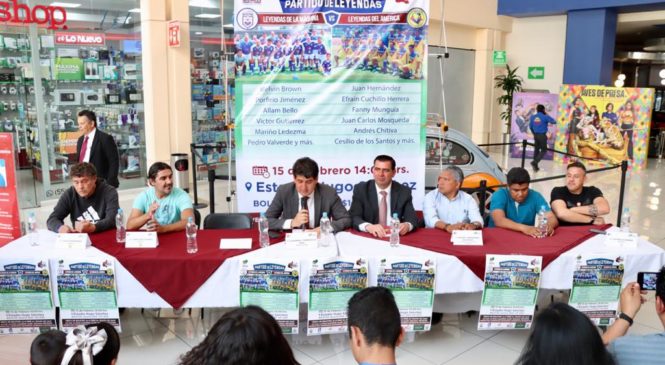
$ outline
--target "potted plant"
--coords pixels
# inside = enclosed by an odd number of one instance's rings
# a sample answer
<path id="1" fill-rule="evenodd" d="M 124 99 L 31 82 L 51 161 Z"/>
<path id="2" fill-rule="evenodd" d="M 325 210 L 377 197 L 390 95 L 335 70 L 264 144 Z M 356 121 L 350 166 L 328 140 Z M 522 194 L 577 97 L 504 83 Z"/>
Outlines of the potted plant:
<path id="1" fill-rule="evenodd" d="M 505 109 L 500 114 L 500 119 L 506 122 L 506 130 L 508 134 L 510 132 L 512 111 L 513 94 L 522 90 L 522 83 L 523 79 L 517 73 L 518 67 L 511 69 L 509 65 L 506 65 L 506 73 L 499 75 L 494 78 L 496 88 L 500 88 L 504 93 L 496 99 L 499 105 L 505 106 Z"/>

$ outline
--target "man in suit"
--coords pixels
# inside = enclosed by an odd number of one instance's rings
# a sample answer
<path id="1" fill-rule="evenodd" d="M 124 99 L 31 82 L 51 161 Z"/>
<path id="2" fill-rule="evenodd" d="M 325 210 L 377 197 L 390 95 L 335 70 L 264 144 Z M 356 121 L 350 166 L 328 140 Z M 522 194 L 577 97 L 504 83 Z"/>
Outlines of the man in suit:
<path id="1" fill-rule="evenodd" d="M 270 230 L 307 229 L 312 229 L 318 232 L 321 217 L 323 212 L 327 213 L 332 222 L 332 226 L 335 232 L 345 230 L 351 226 L 351 217 L 336 192 L 332 187 L 318 183 L 319 168 L 317 162 L 307 157 L 297 159 L 292 168 L 293 182 L 285 184 L 279 186 L 273 199 L 266 212 L 266 216 L 269 221 Z"/>
<path id="2" fill-rule="evenodd" d="M 117 146 L 112 136 L 97 129 L 97 121 L 95 113 L 89 110 L 83 110 L 78 113 L 78 128 L 84 134 L 77 140 L 77 159 L 79 163 L 84 162 L 88 162 L 95 166 L 98 177 L 105 179 L 108 184 L 116 188 L 119 187 L 118 173 L 119 169 L 119 156 Z"/>
<path id="3" fill-rule="evenodd" d="M 353 198 L 350 213 L 352 217 L 354 228 L 360 231 L 371 233 L 375 237 L 383 238 L 387 234 L 386 229 L 394 212 L 400 218 L 400 235 L 404 235 L 416 228 L 418 221 L 412 202 L 412 197 L 410 189 L 392 180 L 396 173 L 396 163 L 392 157 L 385 155 L 380 155 L 375 158 L 372 172 L 374 179 L 354 185 Z"/>

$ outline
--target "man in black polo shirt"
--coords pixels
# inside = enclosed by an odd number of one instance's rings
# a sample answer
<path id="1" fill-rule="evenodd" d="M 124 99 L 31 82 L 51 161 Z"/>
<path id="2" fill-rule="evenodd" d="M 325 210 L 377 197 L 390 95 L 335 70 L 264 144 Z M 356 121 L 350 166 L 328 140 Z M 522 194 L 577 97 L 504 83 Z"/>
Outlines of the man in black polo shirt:
<path id="1" fill-rule="evenodd" d="M 584 186 L 586 179 L 586 167 L 581 163 L 577 161 L 571 163 L 567 166 L 566 181 L 566 186 L 556 187 L 552 190 L 550 203 L 553 211 L 562 226 L 595 224 L 599 225 L 606 224 L 602 216 L 608 214 L 610 210 L 608 202 L 603 196 L 602 192 L 594 186 Z"/>

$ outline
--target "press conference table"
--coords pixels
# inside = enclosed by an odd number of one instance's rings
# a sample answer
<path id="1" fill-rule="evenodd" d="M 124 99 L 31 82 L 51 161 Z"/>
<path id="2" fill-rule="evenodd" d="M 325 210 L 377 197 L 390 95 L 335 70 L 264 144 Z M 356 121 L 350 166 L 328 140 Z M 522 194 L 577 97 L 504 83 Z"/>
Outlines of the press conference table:
<path id="1" fill-rule="evenodd" d="M 665 264 L 665 250 L 640 238 L 636 249 L 609 248 L 604 243 L 604 236 L 589 234 L 587 229 L 574 231 L 565 227 L 558 229 L 554 237 L 542 241 L 496 228 L 483 230 L 485 245 L 481 247 L 450 245 L 450 235 L 437 230 L 423 229 L 403 237 L 400 247 L 390 247 L 387 241 L 348 231 L 336 234 L 338 246 L 311 248 L 297 247 L 281 242 L 259 249 L 256 230 L 199 230 L 199 252 L 192 255 L 186 254 L 184 232 L 160 235 L 160 247 L 153 249 L 128 249 L 115 242 L 114 231 L 90 236 L 94 245 L 84 250 L 58 250 L 54 248 L 55 234 L 47 231 L 39 231 L 39 246 L 31 246 L 27 237 L 23 237 L 0 248 L 0 257 L 4 259 L 41 258 L 49 260 L 51 269 L 57 267 L 57 259 L 115 258 L 118 307 L 234 307 L 239 305 L 239 275 L 241 262 L 246 259 L 268 261 L 281 258 L 299 262 L 301 302 L 308 300 L 308 282 L 312 259 L 325 259 L 340 256 L 355 260 L 362 257 L 369 262 L 369 285 L 376 285 L 376 276 L 381 258 L 392 257 L 426 257 L 436 261 L 436 293 L 435 310 L 447 312 L 458 312 L 477 308 L 483 285 L 484 258 L 486 254 L 535 254 L 544 256 L 540 289 L 566 290 L 571 287 L 575 258 L 580 254 L 595 253 L 613 256 L 622 254 L 625 259 L 624 284 L 636 280 L 638 271 L 656 271 Z M 219 238 L 242 238 L 253 238 L 253 250 L 219 250 Z M 52 270 L 52 284 L 55 288 L 55 276 Z M 53 299 L 58 304 L 57 294 Z M 580 242 L 573 242 L 575 236 Z"/>

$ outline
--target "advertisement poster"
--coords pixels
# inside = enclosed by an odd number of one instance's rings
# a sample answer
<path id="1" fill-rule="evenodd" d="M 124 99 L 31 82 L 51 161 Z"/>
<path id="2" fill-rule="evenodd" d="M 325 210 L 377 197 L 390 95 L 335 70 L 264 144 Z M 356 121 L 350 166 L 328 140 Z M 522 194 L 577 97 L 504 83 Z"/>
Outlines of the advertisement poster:
<path id="1" fill-rule="evenodd" d="M 555 145 L 555 149 L 564 151 L 576 155 L 599 160 L 598 165 L 619 164 L 624 160 L 633 161 L 628 165 L 634 168 L 645 168 L 647 154 L 654 94 L 654 88 L 622 88 L 581 85 L 562 85 L 559 96 L 558 131 Z M 567 161 L 563 155 L 556 154 L 555 161 Z M 589 159 L 584 163 L 593 163 Z"/>
<path id="2" fill-rule="evenodd" d="M 506 255 L 487 255 L 484 285 L 479 317 L 478 330 L 511 329 L 530 329 L 533 320 L 541 273 L 542 257 L 538 256 Z"/>
<path id="3" fill-rule="evenodd" d="M 611 325 L 614 321 L 616 316 L 624 271 L 624 258 L 620 256 L 612 258 L 596 255 L 577 256 L 569 304 L 573 307 L 584 313 L 597 325 Z"/>
<path id="4" fill-rule="evenodd" d="M 349 299 L 356 293 L 367 287 L 368 279 L 367 275 L 368 271 L 367 260 L 363 258 L 339 258 L 317 259 L 312 260 L 312 266 L 309 281 L 308 319 L 307 328 L 307 335 L 314 335 L 347 332 L 347 307 Z"/>
<path id="5" fill-rule="evenodd" d="M 401 324 L 405 331 L 429 331 L 431 327 L 432 308 L 435 291 L 435 271 L 436 263 L 433 259 L 423 258 L 381 258 L 377 281 L 378 286 L 389 288 L 393 294 L 400 312 Z"/>
<path id="6" fill-rule="evenodd" d="M 65 330 L 90 323 L 99 322 L 107 322 L 113 325 L 120 331 L 119 313 L 117 303 L 117 299 L 114 264 L 114 260 L 104 259 L 86 258 L 85 261 L 62 259 L 58 261 L 57 275 L 58 295 L 60 306 L 60 328 Z"/>
<path id="7" fill-rule="evenodd" d="M 58 136 L 60 143 L 58 148 L 61 154 L 75 154 L 76 152 L 78 139 L 82 134 L 82 132 L 58 132 Z"/>
<path id="8" fill-rule="evenodd" d="M 513 95 L 511 130 L 511 142 L 522 142 L 525 138 L 529 143 L 534 143 L 533 135 L 529 128 L 531 116 L 536 114 L 536 109 L 538 104 L 545 106 L 545 112 L 555 120 L 557 120 L 558 106 L 558 101 L 559 95 L 547 93 L 526 93 L 518 92 Z M 547 144 L 549 148 L 553 148 L 555 141 L 557 130 L 557 125 L 550 124 L 548 127 L 548 135 Z M 522 154 L 522 145 L 511 145 L 511 157 L 516 158 L 521 158 Z M 534 155 L 534 147 L 530 145 L 526 147 L 526 158 L 531 159 Z M 554 153 L 548 150 L 543 158 L 545 160 L 552 160 Z"/>
<path id="9" fill-rule="evenodd" d="M 266 262 L 265 260 L 258 262 L 247 260 L 242 261 L 240 277 L 240 307 L 252 305 L 259 306 L 268 312 L 275 318 L 285 334 L 298 334 L 299 318 L 299 265 L 298 261 L 281 260 L 277 259 Z"/>
<path id="10" fill-rule="evenodd" d="M 318 182 L 334 186 L 346 207 L 350 207 L 353 185 L 372 178 L 373 159 L 380 154 L 390 154 L 395 158 L 397 174 L 395 180 L 412 188 L 416 210 L 421 208 L 424 195 L 425 141 L 426 103 L 427 38 L 429 0 L 395 1 L 374 0 L 334 2 L 264 0 L 259 2 L 235 0 L 235 56 L 237 171 L 239 212 L 264 211 L 272 199 L 277 186 L 293 180 L 291 169 L 296 159 L 307 156 L 318 162 L 320 170 Z"/>
<path id="11" fill-rule="evenodd" d="M 84 80 L 84 75 L 83 60 L 76 58 L 62 58 L 58 57 L 55 62 L 55 74 L 56 80 Z"/>
<path id="12" fill-rule="evenodd" d="M 17 197 L 14 154 L 13 133 L 0 133 L 0 247 L 20 237 L 21 233 L 20 217 Z"/>
<path id="13" fill-rule="evenodd" d="M 57 328 L 55 310 L 51 292 L 48 260 L 30 259 L 19 260 L 11 259 L 0 259 L 0 334 L 23 334 L 30 333 L 34 334 Z"/>

